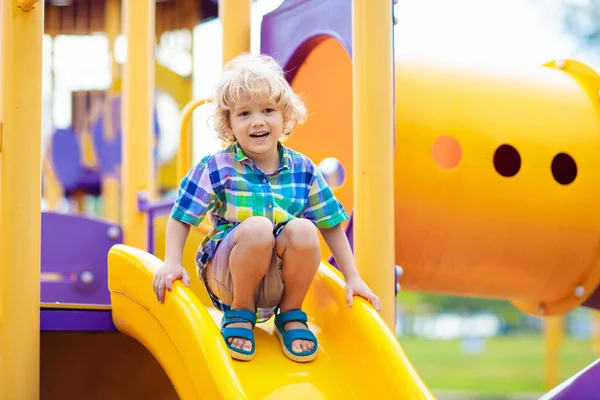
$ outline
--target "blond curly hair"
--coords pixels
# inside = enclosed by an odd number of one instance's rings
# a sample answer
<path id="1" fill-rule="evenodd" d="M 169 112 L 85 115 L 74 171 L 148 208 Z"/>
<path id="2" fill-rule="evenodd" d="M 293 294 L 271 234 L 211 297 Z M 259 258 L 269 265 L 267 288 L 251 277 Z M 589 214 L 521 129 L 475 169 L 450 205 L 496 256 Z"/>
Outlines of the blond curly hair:
<path id="1" fill-rule="evenodd" d="M 230 127 L 230 115 L 235 105 L 247 101 L 272 101 L 278 106 L 282 113 L 284 122 L 283 135 L 287 136 L 291 135 L 297 125 L 305 122 L 307 114 L 306 108 L 301 98 L 295 93 L 286 79 L 283 70 L 272 57 L 265 55 L 256 55 L 245 53 L 235 58 L 226 64 L 216 86 L 213 101 L 216 110 L 212 116 L 217 136 L 226 143 L 230 144 L 236 141 Z"/>

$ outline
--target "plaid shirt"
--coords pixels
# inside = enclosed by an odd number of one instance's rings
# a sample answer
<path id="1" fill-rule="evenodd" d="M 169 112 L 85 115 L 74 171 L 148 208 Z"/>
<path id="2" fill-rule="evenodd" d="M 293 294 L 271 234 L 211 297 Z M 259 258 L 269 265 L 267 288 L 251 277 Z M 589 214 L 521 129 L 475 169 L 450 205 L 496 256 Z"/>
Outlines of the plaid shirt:
<path id="1" fill-rule="evenodd" d="M 278 147 L 281 158 L 280 167 L 273 173 L 268 175 L 261 171 L 255 163 L 244 154 L 240 146 L 236 143 L 212 155 L 206 156 L 183 178 L 171 214 L 174 219 L 196 226 L 200 223 L 208 212 L 213 228 L 201 243 L 196 256 L 196 263 L 199 275 L 203 278 L 204 268 L 212 257 L 218 244 L 233 228 L 246 219 L 253 216 L 265 216 L 274 223 L 274 234 L 276 238 L 288 222 L 295 218 L 304 218 L 310 220 L 319 228 L 330 228 L 350 218 L 329 187 L 319 169 L 309 158 L 298 152 L 292 150 L 279 143 Z M 212 300 L 218 309 L 224 311 L 229 308 L 207 289 Z M 259 310 L 258 316 L 269 317 L 273 310 Z"/>

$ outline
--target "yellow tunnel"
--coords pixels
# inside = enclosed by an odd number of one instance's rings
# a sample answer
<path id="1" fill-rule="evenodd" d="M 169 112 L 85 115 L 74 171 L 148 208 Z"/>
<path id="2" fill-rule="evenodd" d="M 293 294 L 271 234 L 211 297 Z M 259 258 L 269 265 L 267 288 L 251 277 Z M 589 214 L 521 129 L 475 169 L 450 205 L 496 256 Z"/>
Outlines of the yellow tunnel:
<path id="1" fill-rule="evenodd" d="M 396 119 L 397 141 L 395 166 L 396 236 L 396 261 L 405 271 L 400 281 L 403 289 L 509 299 L 522 310 L 532 314 L 549 315 L 566 312 L 577 306 L 596 289 L 600 280 L 599 250 L 600 240 L 600 214 L 596 211 L 600 192 L 600 121 L 598 117 L 600 80 L 595 72 L 579 62 L 568 60 L 559 60 L 538 68 L 507 73 L 441 67 L 411 62 L 399 62 L 396 71 Z"/>
<path id="2" fill-rule="evenodd" d="M 510 71 L 457 67 L 402 57 L 397 57 L 395 82 L 396 98 L 395 220 L 396 262 L 405 271 L 399 280 L 403 289 L 418 291 L 512 300 L 520 310 L 537 315 L 563 314 L 581 304 L 597 287 L 600 281 L 598 258 L 600 242 L 600 214 L 597 209 L 600 193 L 600 141 L 599 98 L 600 80 L 593 70 L 576 61 L 562 60 L 529 69 Z M 309 155 L 317 163 L 334 156 L 345 169 L 345 182 L 335 191 L 348 211 L 352 209 L 353 182 L 352 99 L 351 63 L 348 54 L 335 39 L 325 39 L 314 48 L 296 74 L 292 85 L 306 99 L 310 120 L 290 138 L 289 145 Z M 379 225 L 393 221 L 373 221 L 373 230 Z M 330 176 L 338 181 L 340 173 Z"/>

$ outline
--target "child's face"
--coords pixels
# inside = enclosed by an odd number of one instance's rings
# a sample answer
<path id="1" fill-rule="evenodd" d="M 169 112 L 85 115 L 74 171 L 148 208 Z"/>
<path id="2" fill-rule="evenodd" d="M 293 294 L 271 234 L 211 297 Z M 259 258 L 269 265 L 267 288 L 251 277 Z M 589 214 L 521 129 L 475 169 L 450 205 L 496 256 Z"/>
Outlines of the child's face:
<path id="1" fill-rule="evenodd" d="M 282 113 L 277 105 L 273 102 L 249 102 L 244 104 L 236 105 L 230 115 L 230 122 L 231 128 L 236 139 L 248 157 L 262 157 L 272 155 L 278 157 L 277 142 L 282 135 L 284 122 Z"/>

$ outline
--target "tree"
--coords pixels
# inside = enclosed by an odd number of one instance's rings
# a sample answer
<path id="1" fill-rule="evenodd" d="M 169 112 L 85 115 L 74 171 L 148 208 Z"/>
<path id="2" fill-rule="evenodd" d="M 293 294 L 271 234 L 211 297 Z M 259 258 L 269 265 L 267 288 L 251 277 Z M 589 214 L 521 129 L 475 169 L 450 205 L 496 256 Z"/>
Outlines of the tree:
<path id="1" fill-rule="evenodd" d="M 565 17 L 564 21 L 566 29 L 579 40 L 588 47 L 600 47 L 600 0 L 571 0 L 565 2 Z"/>

